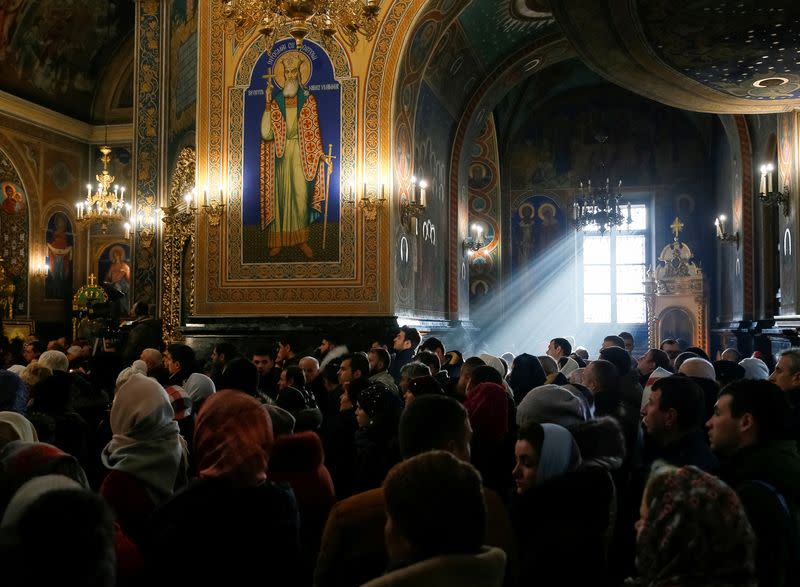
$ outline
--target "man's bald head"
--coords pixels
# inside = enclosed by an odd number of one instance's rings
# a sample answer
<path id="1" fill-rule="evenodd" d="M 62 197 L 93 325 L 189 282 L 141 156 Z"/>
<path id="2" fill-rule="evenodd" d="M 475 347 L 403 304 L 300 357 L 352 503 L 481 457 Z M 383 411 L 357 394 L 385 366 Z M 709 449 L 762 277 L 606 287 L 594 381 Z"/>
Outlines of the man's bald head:
<path id="1" fill-rule="evenodd" d="M 693 358 L 689 358 L 682 363 L 679 369 L 679 373 L 692 377 L 696 377 L 716 381 L 716 375 L 713 365 L 708 361 L 702 358 L 697 357 Z"/>
<path id="2" fill-rule="evenodd" d="M 140 359 L 145 362 L 147 366 L 148 372 L 162 365 L 162 356 L 161 352 L 156 349 L 152 348 L 146 348 L 141 352 Z"/>

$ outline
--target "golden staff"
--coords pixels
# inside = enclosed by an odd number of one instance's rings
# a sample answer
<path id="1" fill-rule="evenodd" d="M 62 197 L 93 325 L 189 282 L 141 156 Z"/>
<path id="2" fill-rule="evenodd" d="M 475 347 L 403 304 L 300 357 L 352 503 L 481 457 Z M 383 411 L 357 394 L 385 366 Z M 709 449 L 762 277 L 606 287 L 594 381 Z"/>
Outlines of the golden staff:
<path id="1" fill-rule="evenodd" d="M 327 156 L 325 156 L 326 173 L 325 198 L 324 213 L 322 250 L 324 250 L 326 246 L 327 226 L 328 217 L 329 195 L 332 161 L 335 157 L 332 154 L 332 144 L 329 144 L 329 148 Z"/>

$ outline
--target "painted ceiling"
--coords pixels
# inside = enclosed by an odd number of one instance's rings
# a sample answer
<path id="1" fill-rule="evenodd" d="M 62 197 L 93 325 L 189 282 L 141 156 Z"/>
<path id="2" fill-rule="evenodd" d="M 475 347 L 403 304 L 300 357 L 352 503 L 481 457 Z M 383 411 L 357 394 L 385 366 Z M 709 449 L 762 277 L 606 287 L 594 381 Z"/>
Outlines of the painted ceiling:
<path id="1" fill-rule="evenodd" d="M 687 110 L 721 113 L 762 113 L 786 111 L 800 107 L 800 2 L 768 3 L 754 1 L 666 0 L 638 0 L 634 1 L 602 0 L 592 3 L 579 0 L 562 0 L 551 5 L 559 25 L 585 62 L 594 70 L 614 83 L 658 101 Z"/>
<path id="2" fill-rule="evenodd" d="M 89 121 L 96 87 L 104 69 L 116 50 L 133 31 L 134 19 L 134 0 L 1 0 L 0 5 L 0 89 L 9 93 L 84 121 Z"/>

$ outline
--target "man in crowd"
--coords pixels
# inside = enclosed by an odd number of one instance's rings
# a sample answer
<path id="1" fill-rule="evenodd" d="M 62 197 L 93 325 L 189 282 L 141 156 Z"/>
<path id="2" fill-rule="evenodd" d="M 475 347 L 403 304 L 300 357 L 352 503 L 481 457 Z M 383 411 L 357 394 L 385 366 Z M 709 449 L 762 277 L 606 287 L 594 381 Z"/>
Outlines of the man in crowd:
<path id="1" fill-rule="evenodd" d="M 677 467 L 693 465 L 708 472 L 714 472 L 718 464 L 705 441 L 702 417 L 703 411 L 703 393 L 699 386 L 688 377 L 676 375 L 658 379 L 653 385 L 651 393 L 641 411 L 642 421 L 646 434 L 645 443 L 648 448 L 644 458 L 646 467 L 656 460 L 663 460 Z"/>
<path id="2" fill-rule="evenodd" d="M 433 352 L 439 358 L 440 367 L 446 363 L 445 358 L 445 347 L 439 339 L 435 337 L 429 337 L 423 341 L 418 350 L 418 352 L 427 351 Z"/>
<path id="3" fill-rule="evenodd" d="M 320 369 L 324 370 L 329 363 L 337 361 L 349 353 L 348 347 L 341 343 L 339 336 L 334 333 L 329 333 L 323 336 L 321 343 L 317 350 L 319 355 Z"/>
<path id="4" fill-rule="evenodd" d="M 403 366 L 411 362 L 420 343 L 421 338 L 419 332 L 415 328 L 407 326 L 402 326 L 395 337 L 393 343 L 395 354 L 389 367 L 389 373 L 394 379 L 396 383 L 400 383 L 400 372 Z"/>
<path id="5" fill-rule="evenodd" d="M 385 572 L 388 556 L 382 539 L 386 518 L 383 488 L 377 488 L 353 496 L 339 502 L 331 510 L 323 535 L 315 576 L 315 585 L 322 587 L 334 585 L 358 585 Z M 448 451 L 462 461 L 469 462 L 472 430 L 466 411 L 456 400 L 442 395 L 434 394 L 420 396 L 405 409 L 400 419 L 399 440 L 402 457 L 406 459 L 434 450 Z M 499 547 L 507 553 L 506 585 L 515 584 L 518 571 L 516 549 L 508 513 L 499 496 L 491 490 L 484 488 L 488 522 L 483 543 Z"/>
<path id="6" fill-rule="evenodd" d="M 320 375 L 319 361 L 314 357 L 310 356 L 306 356 L 299 360 L 298 365 L 302 370 L 305 377 L 306 385 L 306 390 L 314 396 L 316 403 L 321 409 L 325 404 L 327 396 L 323 379 Z"/>
<path id="7" fill-rule="evenodd" d="M 163 358 L 163 362 L 169 374 L 168 385 L 176 385 L 183 387 L 186 380 L 195 370 L 195 354 L 193 349 L 185 344 L 175 343 L 168 345 Z"/>
<path id="8" fill-rule="evenodd" d="M 28 364 L 34 360 L 39 358 L 42 353 L 46 350 L 45 344 L 38 340 L 33 340 L 28 342 L 24 345 L 22 354 L 26 364 Z"/>
<path id="9" fill-rule="evenodd" d="M 289 366 L 298 364 L 300 358 L 297 354 L 298 344 L 293 336 L 289 335 L 282 335 L 279 340 L 276 360 L 277 364 L 283 369 Z"/>
<path id="10" fill-rule="evenodd" d="M 729 384 L 721 391 L 712 417 L 706 422 L 711 448 L 720 458 L 719 476 L 735 490 L 740 498 L 757 538 L 756 567 L 759 585 L 784 586 L 800 584 L 800 578 L 797 574 L 797 554 L 800 547 L 796 513 L 800 504 L 800 457 L 797 446 L 788 429 L 786 415 L 789 410 L 785 392 L 769 381 L 741 380 Z"/>
<path id="11" fill-rule="evenodd" d="M 239 351 L 233 344 L 225 342 L 221 342 L 214 345 L 210 358 L 210 370 L 208 374 L 219 388 L 221 375 L 224 370 L 227 363 L 239 356 Z"/>
<path id="12" fill-rule="evenodd" d="M 640 385 L 645 386 L 650 376 L 658 367 L 666 370 L 670 370 L 670 362 L 669 358 L 665 352 L 659 349 L 654 349 L 650 348 L 643 356 L 638 359 L 637 364 Z"/>
<path id="13" fill-rule="evenodd" d="M 792 348 L 782 351 L 774 370 L 769 376 L 769 380 L 778 386 L 784 393 L 791 409 L 791 428 L 795 439 L 800 440 L 800 348 Z"/>
<path id="14" fill-rule="evenodd" d="M 667 354 L 669 358 L 671 363 L 674 365 L 675 358 L 681 353 L 680 345 L 677 340 L 673 339 L 664 339 L 661 343 L 659 348 Z"/>
<path id="15" fill-rule="evenodd" d="M 546 354 L 550 356 L 557 361 L 563 357 L 568 357 L 572 352 L 572 346 L 568 340 L 564 338 L 554 338 L 549 343 Z"/>
<path id="16" fill-rule="evenodd" d="M 371 348 L 368 353 L 368 358 L 370 369 L 370 374 L 369 379 L 370 383 L 380 383 L 396 393 L 399 391 L 393 377 L 389 374 L 388 369 L 391 363 L 391 358 L 389 354 L 385 349 L 379 347 L 377 348 Z"/>
<path id="17" fill-rule="evenodd" d="M 258 382 L 257 391 L 269 397 L 274 400 L 277 396 L 278 388 L 278 381 L 280 377 L 280 369 L 276 364 L 277 352 L 272 348 L 263 347 L 256 350 L 252 356 L 252 362 L 256 366 L 258 374 Z"/>

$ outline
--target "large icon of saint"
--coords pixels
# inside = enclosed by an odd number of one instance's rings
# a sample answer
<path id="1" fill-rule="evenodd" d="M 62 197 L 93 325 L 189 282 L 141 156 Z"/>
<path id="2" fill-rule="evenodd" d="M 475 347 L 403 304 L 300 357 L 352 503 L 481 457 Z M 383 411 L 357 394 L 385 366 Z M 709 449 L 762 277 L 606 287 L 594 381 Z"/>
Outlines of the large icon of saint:
<path id="1" fill-rule="evenodd" d="M 45 282 L 45 297 L 49 299 L 64 299 L 72 296 L 72 271 L 73 237 L 71 225 L 66 216 L 62 212 L 57 212 L 49 219 L 47 234 L 47 258 L 48 270 Z"/>
<path id="2" fill-rule="evenodd" d="M 310 74 L 311 63 L 307 56 L 298 51 L 290 51 L 281 56 L 275 63 L 272 74 L 267 74 L 268 84 L 265 107 L 261 120 L 260 182 L 261 228 L 266 231 L 270 258 L 278 255 L 283 247 L 297 247 L 307 259 L 315 254 L 309 245 L 309 225 L 322 215 L 326 197 L 325 164 L 327 160 L 323 146 L 316 98 L 304 86 Z M 273 80 L 278 89 L 273 97 Z"/>

